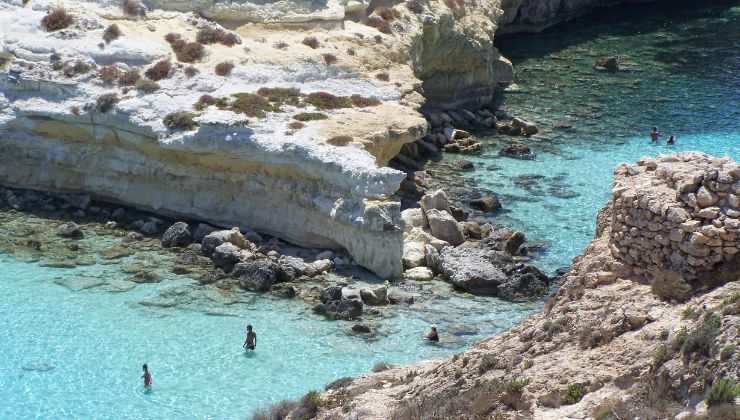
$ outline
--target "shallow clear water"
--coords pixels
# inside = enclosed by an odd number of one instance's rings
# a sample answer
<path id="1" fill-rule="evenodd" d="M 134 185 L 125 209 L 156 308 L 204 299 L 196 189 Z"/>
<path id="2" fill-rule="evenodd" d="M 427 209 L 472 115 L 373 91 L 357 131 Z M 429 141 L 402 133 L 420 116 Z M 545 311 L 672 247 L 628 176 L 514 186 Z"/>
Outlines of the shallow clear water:
<path id="1" fill-rule="evenodd" d="M 461 349 L 471 341 L 507 328 L 524 314 L 535 310 L 535 305 L 513 305 L 494 300 L 474 300 L 455 297 L 446 302 L 436 302 L 432 306 L 445 305 L 439 313 L 403 311 L 381 324 L 381 337 L 372 343 L 344 332 L 351 324 L 325 321 L 313 315 L 302 303 L 247 295 L 246 302 L 225 306 L 203 299 L 181 308 L 150 308 L 138 303 L 164 289 L 185 286 L 204 289 L 188 279 L 167 278 L 160 284 L 143 284 L 128 292 L 113 293 L 97 288 L 74 292 L 52 281 L 81 275 L 125 278 L 117 266 L 96 265 L 72 270 L 45 268 L 0 255 L 0 283 L 3 287 L 0 311 L 0 419 L 40 418 L 213 419 L 245 418 L 255 409 L 284 398 L 296 397 L 338 378 L 367 371 L 378 361 L 399 363 L 438 357 Z M 427 345 L 419 338 L 430 323 L 437 323 L 448 332 L 462 324 L 475 335 L 452 336 L 450 342 L 439 346 Z M 248 355 L 241 348 L 244 327 L 249 321 L 258 331 L 258 350 Z M 145 393 L 141 384 L 141 364 L 147 362 L 155 379 L 152 393 Z"/>
<path id="2" fill-rule="evenodd" d="M 530 239 L 546 240 L 549 246 L 538 262 L 549 270 L 567 265 L 593 237 L 596 214 L 610 196 L 613 168 L 621 162 L 633 162 L 644 156 L 694 149 L 740 160 L 740 7 L 714 7 L 696 11 L 668 2 L 668 8 L 635 7 L 630 11 L 611 11 L 601 16 L 592 16 L 541 34 L 502 39 L 498 46 L 514 63 L 520 93 L 506 93 L 503 104 L 510 113 L 537 123 L 542 132 L 530 139 L 524 139 L 537 154 L 536 161 L 522 161 L 498 156 L 498 149 L 513 138 L 504 136 L 489 136 L 486 153 L 473 159 L 477 169 L 470 176 L 478 186 L 500 194 L 506 211 L 496 217 L 496 221 L 522 229 Z M 618 54 L 634 70 L 615 74 L 600 73 L 591 69 L 595 59 Z M 659 144 L 650 144 L 649 129 L 657 125 L 664 136 Z M 671 133 L 678 137 L 677 145 L 667 146 L 664 142 Z"/>

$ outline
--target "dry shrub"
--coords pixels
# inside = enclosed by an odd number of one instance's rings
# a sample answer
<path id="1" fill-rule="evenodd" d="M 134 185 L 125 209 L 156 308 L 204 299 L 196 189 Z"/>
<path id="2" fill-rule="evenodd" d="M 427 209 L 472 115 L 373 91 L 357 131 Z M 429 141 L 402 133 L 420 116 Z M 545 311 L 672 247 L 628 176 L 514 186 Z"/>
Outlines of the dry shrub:
<path id="1" fill-rule="evenodd" d="M 289 123 L 288 127 L 293 130 L 298 130 L 303 128 L 306 126 L 305 123 L 298 121 L 294 121 Z"/>
<path id="2" fill-rule="evenodd" d="M 326 65 L 329 65 L 336 64 L 338 60 L 336 56 L 336 55 L 330 53 L 326 53 L 322 55 L 324 61 Z"/>
<path id="3" fill-rule="evenodd" d="M 366 19 L 366 24 L 377 29 L 383 33 L 390 34 L 392 31 L 389 22 L 378 16 L 371 16 Z"/>
<path id="4" fill-rule="evenodd" d="M 117 24 L 110 24 L 104 31 L 103 35 L 103 39 L 105 43 L 109 43 L 119 38 L 123 34 Z"/>
<path id="5" fill-rule="evenodd" d="M 171 130 L 191 130 L 195 128 L 199 125 L 194 119 L 196 116 L 196 114 L 190 112 L 186 112 L 181 112 L 170 113 L 164 117 L 163 121 L 164 125 Z"/>
<path id="6" fill-rule="evenodd" d="M 226 46 L 231 47 L 238 44 L 241 44 L 241 40 L 236 34 L 231 32 L 227 32 L 224 36 L 221 41 L 221 44 Z"/>
<path id="7" fill-rule="evenodd" d="M 355 56 L 356 54 L 356 50 L 353 48 L 348 48 L 347 50 L 347 54 L 351 56 Z"/>
<path id="8" fill-rule="evenodd" d="M 145 9 L 139 0 L 124 0 L 122 3 L 122 9 L 125 15 L 134 17 L 141 16 L 145 16 Z"/>
<path id="9" fill-rule="evenodd" d="M 141 78 L 137 81 L 135 85 L 136 89 L 146 94 L 152 93 L 160 88 L 159 84 L 154 81 Z"/>
<path id="10" fill-rule="evenodd" d="M 218 63 L 215 67 L 215 73 L 220 76 L 228 76 L 234 68 L 234 64 L 230 62 L 220 62 L 222 63 Z"/>
<path id="11" fill-rule="evenodd" d="M 381 81 L 388 82 L 390 79 L 389 74 L 386 72 L 382 72 L 375 75 L 376 79 Z"/>
<path id="12" fill-rule="evenodd" d="M 171 45 L 176 54 L 177 59 L 182 62 L 192 63 L 201 60 L 205 54 L 205 50 L 202 44 L 195 42 L 186 42 L 182 40 L 178 40 Z"/>
<path id="13" fill-rule="evenodd" d="M 121 73 L 119 69 L 114 65 L 109 65 L 103 67 L 98 70 L 98 76 L 103 82 L 108 83 L 112 83 L 116 81 L 120 77 Z"/>
<path id="14" fill-rule="evenodd" d="M 112 109 L 120 101 L 116 93 L 107 93 L 109 94 L 104 94 L 97 98 L 96 103 L 96 108 L 100 113 L 105 113 Z"/>
<path id="15" fill-rule="evenodd" d="M 121 86 L 133 86 L 141 78 L 140 74 L 138 70 L 133 69 L 125 72 L 120 75 L 118 81 Z"/>
<path id="16" fill-rule="evenodd" d="M 161 60 L 156 63 L 151 67 L 145 71 L 145 76 L 150 79 L 154 81 L 158 81 L 167 78 L 172 68 L 172 63 L 168 60 Z"/>
<path id="17" fill-rule="evenodd" d="M 196 37 L 196 41 L 200 43 L 205 45 L 217 43 L 220 43 L 223 38 L 225 34 L 225 30 L 218 28 L 202 28 L 197 32 Z"/>
<path id="18" fill-rule="evenodd" d="M 288 48 L 289 46 L 290 45 L 283 41 L 280 41 L 273 44 L 273 47 L 277 49 L 284 50 Z"/>
<path id="19" fill-rule="evenodd" d="M 278 105 L 278 106 L 286 104 L 296 106 L 300 105 L 301 94 L 300 90 L 296 88 L 273 88 L 261 87 L 256 93 L 261 96 Z"/>
<path id="20" fill-rule="evenodd" d="M 302 44 L 303 44 L 313 49 L 317 49 L 320 45 L 320 44 L 317 38 L 313 36 L 308 36 L 310 37 L 306 37 L 302 40 Z"/>
<path id="21" fill-rule="evenodd" d="M 218 106 L 221 110 L 228 107 L 228 102 L 226 98 L 218 98 L 204 93 L 194 105 L 194 109 L 201 111 L 205 109 L 209 106 L 214 105 Z"/>
<path id="22" fill-rule="evenodd" d="M 91 65 L 81 61 L 77 61 L 73 63 L 69 62 L 64 64 L 63 69 L 63 73 L 68 77 L 74 77 L 75 75 L 87 73 L 92 69 Z"/>
<path id="23" fill-rule="evenodd" d="M 63 29 L 69 27 L 74 22 L 74 18 L 65 9 L 61 7 L 57 7 L 50 10 L 44 18 L 42 18 L 41 23 L 42 26 L 46 31 L 51 32 Z"/>
<path id="24" fill-rule="evenodd" d="M 181 35 L 177 33 L 168 33 L 164 37 L 166 41 L 167 42 L 172 46 L 173 44 L 182 39 Z"/>
<path id="25" fill-rule="evenodd" d="M 79 106 L 74 105 L 70 107 L 70 109 L 71 113 L 76 116 L 79 116 L 81 113 Z"/>
<path id="26" fill-rule="evenodd" d="M 383 40 L 383 37 L 380 35 L 376 35 L 375 34 L 374 39 L 377 44 L 382 44 Z"/>
<path id="27" fill-rule="evenodd" d="M 184 69 L 184 71 L 185 75 L 189 78 L 191 78 L 195 76 L 199 73 L 199 70 L 196 68 L 192 66 L 189 66 Z"/>
<path id="28" fill-rule="evenodd" d="M 379 106 L 382 102 L 376 98 L 372 98 L 364 97 L 360 95 L 351 95 L 351 101 L 355 107 L 370 107 Z"/>
<path id="29" fill-rule="evenodd" d="M 336 96 L 327 92 L 315 92 L 308 95 L 305 101 L 319 109 L 333 109 L 348 108 L 352 107 L 352 102 L 350 98 L 341 96 Z"/>

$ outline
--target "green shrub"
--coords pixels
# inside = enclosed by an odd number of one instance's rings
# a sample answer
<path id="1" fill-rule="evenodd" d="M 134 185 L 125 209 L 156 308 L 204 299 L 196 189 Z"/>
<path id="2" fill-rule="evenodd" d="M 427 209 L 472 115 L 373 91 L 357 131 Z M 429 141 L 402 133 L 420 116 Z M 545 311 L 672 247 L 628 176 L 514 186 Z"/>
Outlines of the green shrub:
<path id="1" fill-rule="evenodd" d="M 104 31 L 103 35 L 103 39 L 105 43 L 109 43 L 119 38 L 123 34 L 117 24 L 110 24 Z"/>
<path id="2" fill-rule="evenodd" d="M 696 319 L 697 316 L 698 318 L 699 312 L 692 306 L 686 306 L 683 310 L 681 314 L 681 315 L 683 319 Z"/>
<path id="3" fill-rule="evenodd" d="M 688 336 L 688 330 L 686 326 L 682 326 L 676 333 L 672 342 L 671 343 L 671 347 L 673 351 L 677 351 L 681 349 L 686 340 Z"/>
<path id="4" fill-rule="evenodd" d="M 218 63 L 215 67 L 215 73 L 220 76 L 228 76 L 234 68 L 234 64 L 230 62 L 220 62 L 222 63 Z"/>
<path id="5" fill-rule="evenodd" d="M 653 357 L 653 365 L 655 368 L 660 367 L 664 363 L 671 357 L 669 353 L 668 348 L 665 344 L 660 344 L 656 349 L 655 353 Z"/>
<path id="6" fill-rule="evenodd" d="M 191 130 L 195 128 L 199 125 L 194 119 L 195 116 L 196 118 L 196 114 L 188 112 L 180 111 L 182 112 L 177 112 L 166 115 L 163 121 L 164 125 L 171 130 Z"/>
<path id="7" fill-rule="evenodd" d="M 241 113 L 251 117 L 263 118 L 266 116 L 266 112 L 270 112 L 276 110 L 271 103 L 265 98 L 255 94 L 249 93 L 238 93 L 232 95 L 235 99 L 230 106 L 229 109 L 237 113 Z"/>
<path id="8" fill-rule="evenodd" d="M 119 101 L 119 99 L 116 93 L 107 93 L 109 94 L 104 94 L 97 98 L 96 103 L 96 107 L 99 112 L 105 113 L 112 109 Z"/>
<path id="9" fill-rule="evenodd" d="M 700 353 L 708 357 L 710 356 L 715 338 L 719 335 L 721 324 L 721 320 L 720 316 L 711 312 L 706 313 L 700 326 L 689 334 L 681 347 L 681 351 L 685 354 Z"/>
<path id="10" fill-rule="evenodd" d="M 304 122 L 329 119 L 327 118 L 329 117 L 325 114 L 317 112 L 308 112 L 304 113 L 300 113 L 293 116 L 293 119 Z"/>
<path id="11" fill-rule="evenodd" d="M 160 60 L 151 67 L 145 71 L 145 76 L 150 79 L 154 81 L 158 81 L 167 78 L 169 74 L 172 69 L 172 63 L 168 60 Z"/>
<path id="12" fill-rule="evenodd" d="M 581 384 L 572 384 L 567 387 L 566 393 L 561 402 L 565 405 L 570 405 L 578 403 L 583 397 L 586 393 L 586 387 Z"/>
<path id="13" fill-rule="evenodd" d="M 135 85 L 136 89 L 146 94 L 152 93 L 160 88 L 159 84 L 154 81 L 145 79 L 141 78 L 143 79 L 138 80 Z"/>
<path id="14" fill-rule="evenodd" d="M 523 369 L 525 369 L 525 370 L 530 368 L 534 365 L 534 361 L 530 359 L 525 359 L 523 362 Z"/>
<path id="15" fill-rule="evenodd" d="M 133 86 L 141 77 L 138 70 L 134 69 L 126 71 L 120 75 L 118 81 L 121 86 Z"/>
<path id="16" fill-rule="evenodd" d="M 524 389 L 530 382 L 530 378 L 514 378 L 506 384 L 506 388 L 507 392 L 511 393 L 520 394 Z"/>
<path id="17" fill-rule="evenodd" d="M 312 36 L 308 36 L 310 37 L 307 37 L 302 40 L 302 44 L 303 44 L 313 49 L 317 49 L 318 48 L 320 44 L 317 38 Z"/>
<path id="18" fill-rule="evenodd" d="M 735 399 L 740 395 L 740 384 L 730 379 L 718 379 L 711 387 L 707 400 L 708 405 L 711 406 L 727 403 L 733 403 Z"/>
<path id="19" fill-rule="evenodd" d="M 261 96 L 266 98 L 268 101 L 273 102 L 279 105 L 287 104 L 288 105 L 297 106 L 300 104 L 301 94 L 300 90 L 296 88 L 273 88 L 261 87 L 256 93 Z"/>
<path id="20" fill-rule="evenodd" d="M 172 47 L 175 52 L 177 59 L 182 62 L 190 63 L 201 60 L 205 54 L 205 50 L 202 44 L 195 42 L 186 42 L 182 40 L 178 40 L 171 44 Z"/>
<path id="21" fill-rule="evenodd" d="M 321 110 L 333 109 L 348 108 L 352 107 L 352 102 L 350 98 L 341 96 L 336 96 L 327 92 L 315 92 L 308 95 L 306 99 L 306 102 Z"/>

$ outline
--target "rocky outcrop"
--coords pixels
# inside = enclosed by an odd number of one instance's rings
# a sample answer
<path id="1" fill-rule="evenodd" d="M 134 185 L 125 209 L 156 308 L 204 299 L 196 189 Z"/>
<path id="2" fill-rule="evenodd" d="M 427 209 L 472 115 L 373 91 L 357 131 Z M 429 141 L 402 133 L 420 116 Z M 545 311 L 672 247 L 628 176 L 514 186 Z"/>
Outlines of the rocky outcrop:
<path id="1" fill-rule="evenodd" d="M 243 46 L 206 46 L 207 55 L 188 70 L 176 58 L 164 37 L 167 32 L 190 33 L 212 24 L 185 14 L 152 10 L 143 21 L 122 19 L 121 10 L 94 3 L 65 3 L 74 18 L 74 25 L 62 31 L 44 32 L 38 25 L 51 3 L 35 2 L 27 7 L 8 3 L 0 4 L 0 52 L 11 60 L 0 73 L 0 183 L 25 188 L 65 192 L 87 192 L 101 201 L 120 202 L 172 217 L 200 220 L 219 226 L 237 226 L 274 235 L 304 246 L 347 249 L 357 263 L 387 278 L 401 275 L 401 246 L 400 205 L 390 196 L 397 191 L 404 174 L 382 166 L 405 144 L 422 136 L 427 124 L 402 97 L 398 82 L 406 90 L 406 82 L 369 80 L 350 68 L 306 63 L 302 52 L 295 56 L 266 52 L 258 57 L 249 54 L 249 48 L 265 48 L 262 43 L 245 38 Z M 344 99 L 340 108 L 315 102 L 318 106 L 269 105 L 266 113 L 207 105 L 193 109 L 203 94 L 234 100 L 232 95 L 252 95 L 266 85 L 272 88 L 299 88 L 304 96 L 321 91 Z M 143 71 L 157 60 L 171 60 L 173 65 L 166 77 L 157 81 L 158 90 L 150 92 L 102 80 L 103 66 L 116 66 L 115 72 Z M 166 126 L 164 116 L 191 111 L 192 123 L 185 127 Z M 299 42 L 305 35 L 299 33 L 286 36 L 266 30 L 262 39 L 294 40 L 304 50 L 322 56 Z M 100 48 L 104 28 L 115 21 L 123 35 Z M 215 75 L 212 67 L 222 59 L 236 62 L 229 76 Z M 297 113 L 322 111 L 325 119 L 293 124 Z M 346 104 L 352 94 L 365 99 L 356 106 Z M 344 120 L 353 120 L 353 127 L 338 133 Z M 349 142 L 331 142 L 341 133 Z M 63 71 L 75 67 L 80 73 Z M 408 67 L 403 77 L 411 77 Z"/>
<path id="2" fill-rule="evenodd" d="M 647 257 L 624 258 L 635 245 L 616 241 L 626 219 L 652 221 L 657 227 L 691 220 L 708 206 L 718 206 L 722 223 L 739 218 L 733 210 L 734 191 L 740 184 L 737 162 L 687 153 L 621 166 L 616 169 L 614 196 L 599 214 L 596 238 L 573 263 L 559 291 L 547 302 L 542 312 L 530 317 L 513 329 L 475 344 L 471 348 L 444 361 L 428 361 L 362 376 L 323 395 L 321 400 L 338 402 L 321 411 L 320 419 L 429 418 L 528 418 L 538 419 L 615 418 L 735 419 L 739 410 L 729 389 L 740 381 L 740 354 L 735 347 L 740 337 L 740 277 L 736 272 L 730 277 L 722 261 L 697 268 L 688 264 L 678 267 L 685 276 L 696 276 L 683 304 L 656 293 L 655 282 L 643 275 L 672 264 L 669 258 L 650 258 L 653 247 L 640 249 Z M 685 203 L 680 197 L 685 194 L 700 194 L 702 206 Z M 645 236 L 639 244 L 659 243 L 654 236 Z M 736 258 L 724 252 L 724 238 L 721 257 L 726 263 Z M 647 225 L 640 228 L 641 232 L 661 232 Z M 625 197 L 634 197 L 628 206 Z M 671 279 L 661 279 L 661 283 L 670 283 Z"/>

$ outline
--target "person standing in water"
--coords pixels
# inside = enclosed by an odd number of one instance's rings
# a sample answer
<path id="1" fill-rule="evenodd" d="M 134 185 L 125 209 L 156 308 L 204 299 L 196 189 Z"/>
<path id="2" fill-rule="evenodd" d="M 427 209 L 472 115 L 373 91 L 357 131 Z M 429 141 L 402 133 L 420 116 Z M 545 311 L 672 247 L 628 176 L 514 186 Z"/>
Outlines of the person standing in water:
<path id="1" fill-rule="evenodd" d="M 660 136 L 660 134 L 657 127 L 653 127 L 650 134 L 651 138 L 651 140 L 653 143 L 657 142 Z"/>
<path id="2" fill-rule="evenodd" d="M 152 377 L 148 369 L 148 365 L 147 364 L 143 364 L 143 373 L 142 377 L 144 380 L 144 387 L 147 388 L 151 388 L 152 382 Z"/>
<path id="3" fill-rule="evenodd" d="M 672 135 L 668 137 L 667 143 L 668 145 L 672 145 L 675 144 L 675 137 L 676 136 Z"/>
<path id="4" fill-rule="evenodd" d="M 432 325 L 430 331 L 426 334 L 425 339 L 432 342 L 439 342 L 439 338 L 436 326 Z"/>
<path id="5" fill-rule="evenodd" d="M 257 342 L 257 337 L 256 332 L 253 331 L 253 329 L 252 325 L 247 325 L 247 328 L 246 326 L 247 331 L 245 341 L 243 345 L 243 348 L 250 350 L 254 350 L 256 346 Z"/>

